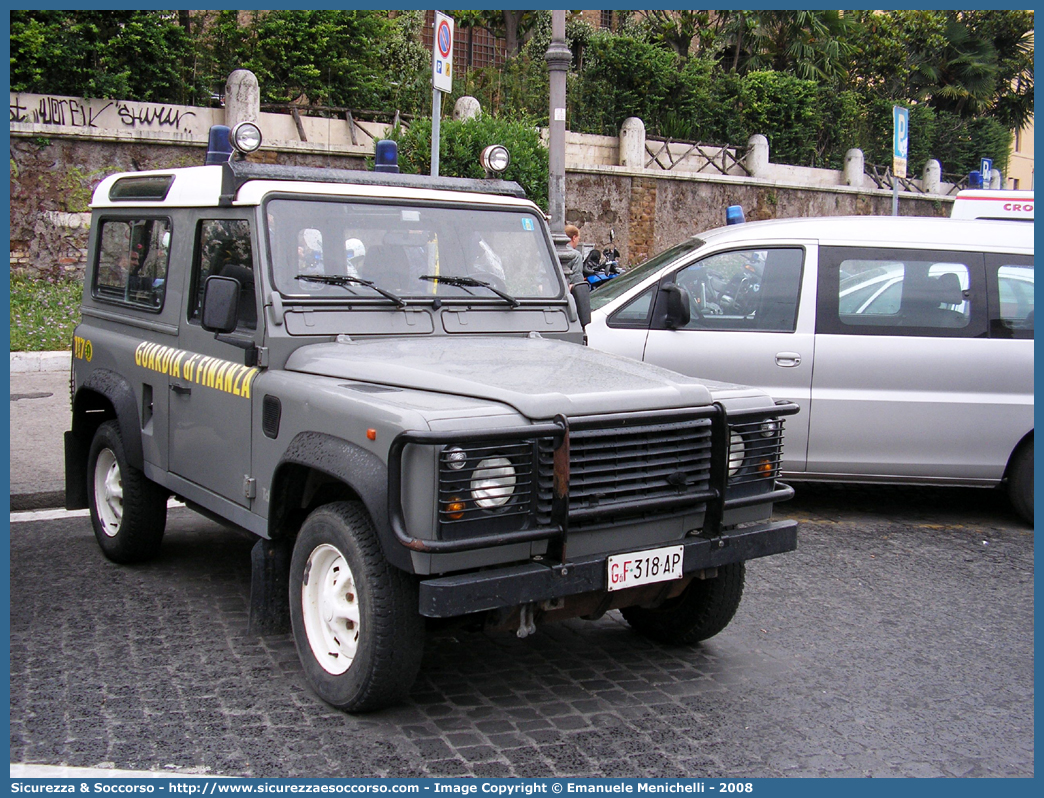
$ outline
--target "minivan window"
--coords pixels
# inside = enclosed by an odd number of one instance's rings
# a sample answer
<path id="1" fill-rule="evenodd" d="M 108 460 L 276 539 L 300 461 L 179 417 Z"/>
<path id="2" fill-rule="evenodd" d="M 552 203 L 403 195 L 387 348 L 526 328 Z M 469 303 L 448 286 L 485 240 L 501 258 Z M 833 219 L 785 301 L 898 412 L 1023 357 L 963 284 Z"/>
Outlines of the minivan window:
<path id="1" fill-rule="evenodd" d="M 990 329 L 992 337 L 1034 339 L 1034 272 L 1032 258 L 1023 256 L 1001 255 L 989 255 L 987 262 L 989 288 L 991 296 L 990 307 Z"/>
<path id="2" fill-rule="evenodd" d="M 691 304 L 690 321 L 686 329 L 717 329 L 786 332 L 794 332 L 796 322 L 802 273 L 803 251 L 800 247 L 746 249 L 723 252 L 703 259 L 674 274 L 674 282 L 688 291 Z"/>
<path id="3" fill-rule="evenodd" d="M 985 294 L 982 282 L 982 255 L 910 250 L 882 250 L 825 247 L 821 248 L 817 331 L 847 334 L 867 334 L 965 336 L 975 337 L 985 333 Z"/>
<path id="4" fill-rule="evenodd" d="M 682 258 L 704 245 L 703 241 L 697 238 L 691 238 L 684 242 L 666 250 L 637 266 L 629 269 L 621 275 L 599 285 L 598 290 L 591 293 L 590 300 L 592 310 L 597 310 L 624 293 L 664 266 Z"/>

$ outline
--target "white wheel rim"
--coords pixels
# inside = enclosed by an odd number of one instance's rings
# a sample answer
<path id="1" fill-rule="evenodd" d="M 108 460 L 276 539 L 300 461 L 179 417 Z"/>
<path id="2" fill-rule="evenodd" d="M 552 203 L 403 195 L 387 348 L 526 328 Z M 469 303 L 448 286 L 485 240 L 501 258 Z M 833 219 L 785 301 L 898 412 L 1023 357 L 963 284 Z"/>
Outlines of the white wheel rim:
<path id="1" fill-rule="evenodd" d="M 351 665 L 356 655 L 360 638 L 360 608 L 353 575 L 344 557 L 338 549 L 328 544 L 322 544 L 313 549 L 309 557 L 302 586 L 302 613 L 306 635 L 314 658 L 324 670 L 333 675 L 343 674 Z"/>
<path id="2" fill-rule="evenodd" d="M 95 501 L 98 517 L 105 534 L 113 538 L 119 531 L 123 514 L 123 488 L 120 468 L 113 452 L 106 448 L 99 453 L 96 463 L 94 474 Z"/>

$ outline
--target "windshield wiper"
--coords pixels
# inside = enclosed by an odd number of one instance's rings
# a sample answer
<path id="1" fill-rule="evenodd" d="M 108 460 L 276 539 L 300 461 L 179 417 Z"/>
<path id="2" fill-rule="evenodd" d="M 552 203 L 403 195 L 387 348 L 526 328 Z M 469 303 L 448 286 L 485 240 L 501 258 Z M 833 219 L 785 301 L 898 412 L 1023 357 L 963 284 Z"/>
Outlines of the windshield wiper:
<path id="1" fill-rule="evenodd" d="M 298 280 L 347 287 L 353 285 L 361 285 L 372 289 L 384 297 L 395 303 L 400 308 L 406 308 L 407 304 L 404 299 L 391 292 L 381 288 L 371 281 L 356 277 L 345 275 L 315 275 L 299 274 L 294 277 Z"/>
<path id="2" fill-rule="evenodd" d="M 521 303 L 514 297 L 500 290 L 489 283 L 472 277 L 466 276 L 423 275 L 418 279 L 442 282 L 452 286 L 461 287 L 481 287 L 485 288 L 511 304 L 512 307 L 519 307 Z"/>

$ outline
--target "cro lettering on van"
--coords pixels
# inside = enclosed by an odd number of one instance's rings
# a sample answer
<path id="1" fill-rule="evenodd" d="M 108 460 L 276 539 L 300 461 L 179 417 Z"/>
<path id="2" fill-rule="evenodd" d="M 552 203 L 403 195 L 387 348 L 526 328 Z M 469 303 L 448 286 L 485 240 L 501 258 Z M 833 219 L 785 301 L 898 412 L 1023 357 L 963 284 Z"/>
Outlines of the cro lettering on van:
<path id="1" fill-rule="evenodd" d="M 1009 203 L 1004 204 L 1004 210 L 1010 212 L 1032 214 L 1033 212 L 1033 203 Z"/>

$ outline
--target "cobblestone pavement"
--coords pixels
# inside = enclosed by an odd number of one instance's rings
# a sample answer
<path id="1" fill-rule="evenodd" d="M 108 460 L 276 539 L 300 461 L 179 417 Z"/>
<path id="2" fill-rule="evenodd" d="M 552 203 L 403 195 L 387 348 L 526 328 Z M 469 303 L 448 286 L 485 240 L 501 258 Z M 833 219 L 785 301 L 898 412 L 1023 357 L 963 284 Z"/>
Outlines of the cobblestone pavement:
<path id="1" fill-rule="evenodd" d="M 779 513 L 801 520 L 798 552 L 749 563 L 745 598 L 734 622 L 721 635 L 693 649 L 663 647 L 637 637 L 615 612 L 596 622 L 574 621 L 543 627 L 529 639 L 444 630 L 430 634 L 420 677 L 407 705 L 358 718 L 329 709 L 308 691 L 289 636 L 254 637 L 247 634 L 250 538 L 182 510 L 171 511 L 163 556 L 151 564 L 121 568 L 102 559 L 86 518 L 11 523 L 11 762 L 182 771 L 245 776 L 710 776 L 1033 776 L 1033 532 L 1018 523 L 1001 496 L 991 491 L 858 489 L 809 486 Z"/>

